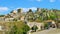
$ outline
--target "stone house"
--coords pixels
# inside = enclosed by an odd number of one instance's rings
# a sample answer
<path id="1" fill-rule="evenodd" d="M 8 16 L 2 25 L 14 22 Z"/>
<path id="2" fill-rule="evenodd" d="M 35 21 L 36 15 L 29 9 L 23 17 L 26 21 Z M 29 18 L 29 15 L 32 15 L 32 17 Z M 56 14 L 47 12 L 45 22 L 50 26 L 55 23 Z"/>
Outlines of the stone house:
<path id="1" fill-rule="evenodd" d="M 56 27 L 56 22 L 52 20 L 48 20 L 44 22 L 47 23 L 49 27 L 51 26 L 52 27 Z"/>
<path id="2" fill-rule="evenodd" d="M 31 28 L 35 25 L 39 28 L 36 30 L 41 30 L 41 26 L 42 26 L 44 30 L 44 23 L 40 23 L 34 22 L 30 22 L 26 24 Z"/>

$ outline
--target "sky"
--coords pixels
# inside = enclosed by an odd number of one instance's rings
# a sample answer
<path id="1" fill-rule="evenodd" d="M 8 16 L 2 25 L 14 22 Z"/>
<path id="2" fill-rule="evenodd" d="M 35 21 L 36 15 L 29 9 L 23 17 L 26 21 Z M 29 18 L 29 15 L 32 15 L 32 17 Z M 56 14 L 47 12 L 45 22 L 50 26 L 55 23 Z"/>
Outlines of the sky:
<path id="1" fill-rule="evenodd" d="M 43 8 L 52 9 L 52 8 L 56 9 L 60 9 L 60 0 L 0 0 L 0 15 L 4 14 L 2 15 L 10 13 L 12 10 L 15 10 L 19 8 L 23 8 L 24 12 L 25 11 L 28 9 L 36 10 L 36 8 Z"/>

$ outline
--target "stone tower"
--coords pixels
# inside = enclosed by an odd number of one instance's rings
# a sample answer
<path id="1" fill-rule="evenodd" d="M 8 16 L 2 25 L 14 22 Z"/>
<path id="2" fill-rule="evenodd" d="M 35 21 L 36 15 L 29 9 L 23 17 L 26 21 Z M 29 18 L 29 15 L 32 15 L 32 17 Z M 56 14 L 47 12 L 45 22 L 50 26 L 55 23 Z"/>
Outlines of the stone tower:
<path id="1" fill-rule="evenodd" d="M 21 9 L 17 9 L 17 13 L 19 21 L 21 19 L 23 10 Z"/>

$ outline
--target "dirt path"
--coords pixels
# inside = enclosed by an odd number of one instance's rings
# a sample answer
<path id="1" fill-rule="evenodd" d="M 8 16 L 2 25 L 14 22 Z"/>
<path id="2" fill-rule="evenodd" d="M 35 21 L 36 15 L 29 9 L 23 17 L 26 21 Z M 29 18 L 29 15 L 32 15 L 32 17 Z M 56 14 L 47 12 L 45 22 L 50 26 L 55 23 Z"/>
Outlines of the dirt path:
<path id="1" fill-rule="evenodd" d="M 44 30 L 39 32 L 31 33 L 34 34 L 60 34 L 60 29 L 52 28 L 48 29 L 50 30 Z"/>

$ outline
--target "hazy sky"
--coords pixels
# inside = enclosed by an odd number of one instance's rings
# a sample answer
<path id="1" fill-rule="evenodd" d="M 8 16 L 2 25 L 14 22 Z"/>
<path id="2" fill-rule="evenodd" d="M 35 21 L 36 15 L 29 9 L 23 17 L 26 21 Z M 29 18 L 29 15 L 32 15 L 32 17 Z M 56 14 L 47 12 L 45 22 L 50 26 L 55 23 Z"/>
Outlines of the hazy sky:
<path id="1" fill-rule="evenodd" d="M 6 14 L 15 9 L 20 8 L 24 8 L 22 9 L 26 10 L 30 8 L 34 10 L 36 10 L 37 7 L 42 8 L 46 8 L 51 9 L 52 8 L 56 9 L 60 9 L 60 0 L 0 0 L 0 16 L 2 14 Z"/>

